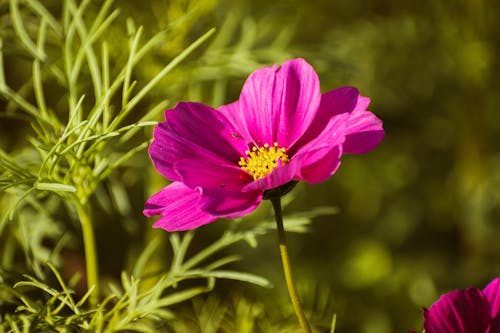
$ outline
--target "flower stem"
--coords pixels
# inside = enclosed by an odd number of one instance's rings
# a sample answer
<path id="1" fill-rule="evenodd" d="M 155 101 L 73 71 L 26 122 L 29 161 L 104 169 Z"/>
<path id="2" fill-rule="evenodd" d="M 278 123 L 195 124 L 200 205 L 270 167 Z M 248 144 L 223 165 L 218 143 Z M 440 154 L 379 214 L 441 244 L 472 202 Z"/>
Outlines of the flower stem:
<path id="1" fill-rule="evenodd" d="M 83 205 L 80 201 L 76 201 L 75 203 L 82 230 L 85 254 L 87 284 L 87 290 L 94 289 L 89 298 L 90 305 L 96 305 L 98 302 L 99 293 L 98 276 L 98 270 L 96 250 L 92 221 L 91 221 L 88 210 L 88 205 Z"/>
<path id="2" fill-rule="evenodd" d="M 281 203 L 281 197 L 272 197 L 270 199 L 274 209 L 279 239 L 279 244 L 284 273 L 288 291 L 291 300 L 300 325 L 305 333 L 311 333 L 312 331 L 308 322 L 302 309 L 293 278 L 290 261 L 288 253 L 282 214 Z"/>

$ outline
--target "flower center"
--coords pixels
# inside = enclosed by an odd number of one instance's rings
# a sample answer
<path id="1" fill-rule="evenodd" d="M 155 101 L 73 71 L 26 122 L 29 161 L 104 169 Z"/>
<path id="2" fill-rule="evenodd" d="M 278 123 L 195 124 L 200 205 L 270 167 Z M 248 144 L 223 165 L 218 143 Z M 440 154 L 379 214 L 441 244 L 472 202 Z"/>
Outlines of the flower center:
<path id="1" fill-rule="evenodd" d="M 277 167 L 289 162 L 285 148 L 280 148 L 276 141 L 271 148 L 267 143 L 262 147 L 258 148 L 253 146 L 252 151 L 245 151 L 246 157 L 240 157 L 239 166 L 253 176 L 253 179 L 256 180 L 264 177 Z"/>

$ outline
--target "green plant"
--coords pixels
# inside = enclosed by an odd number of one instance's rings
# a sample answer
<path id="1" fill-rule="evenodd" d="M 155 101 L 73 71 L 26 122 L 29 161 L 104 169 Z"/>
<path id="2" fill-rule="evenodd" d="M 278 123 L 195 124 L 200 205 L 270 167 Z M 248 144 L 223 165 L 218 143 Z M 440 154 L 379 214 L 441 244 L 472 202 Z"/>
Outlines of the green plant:
<path id="1" fill-rule="evenodd" d="M 150 37 L 130 19 L 123 21 L 110 0 L 98 6 L 90 1 L 43 2 L 35 0 L 11 0 L 0 5 L 0 118 L 12 125 L 0 146 L 0 331 L 13 332 L 45 331 L 68 332 L 90 331 L 94 332 L 125 331 L 151 332 L 176 330 L 189 320 L 172 312 L 180 305 L 214 289 L 217 280 L 237 280 L 269 288 L 269 281 L 257 275 L 232 269 L 230 265 L 241 258 L 225 254 L 230 247 L 242 242 L 257 246 L 257 238 L 270 232 L 274 227 L 267 214 L 255 216 L 246 223 L 236 223 L 204 248 L 193 246 L 195 233 L 172 234 L 164 238 L 145 233 L 147 246 L 138 245 L 125 255 L 134 264 L 123 268 L 120 276 L 106 281 L 98 271 L 99 253 L 96 246 L 95 229 L 102 221 L 101 212 L 134 219 L 129 188 L 135 185 L 123 175 L 140 175 L 140 168 L 148 164 L 144 156 L 150 139 L 144 133 L 171 103 L 168 95 L 183 92 L 194 96 L 208 86 L 214 103 L 223 103 L 231 79 L 238 79 L 260 61 L 285 58 L 288 30 L 284 30 L 271 47 L 263 48 L 250 28 L 256 24 L 249 18 L 245 19 L 245 29 L 238 30 L 235 19 L 244 15 L 239 10 L 227 19 L 213 43 L 205 45 L 214 32 L 212 28 L 190 43 L 177 37 L 192 38 L 188 31 L 194 24 L 195 11 L 168 23 L 163 29 Z M 263 311 L 249 310 L 263 307 L 240 299 L 237 304 L 248 304 L 233 314 L 224 303 L 218 307 L 229 319 L 223 319 L 229 327 L 256 327 L 258 319 L 262 332 L 276 330 Z M 289 217 L 286 228 L 291 231 L 304 232 L 314 213 L 303 216 Z M 176 38 L 188 46 L 173 56 L 171 47 L 167 51 L 161 46 Z M 143 234 L 136 225 L 125 221 L 121 227 L 138 233 L 140 238 Z M 156 61 L 155 54 L 165 53 L 169 60 Z M 170 257 L 162 255 L 167 243 L 171 246 Z M 185 61 L 196 51 L 199 62 Z M 234 37 L 242 40 L 235 48 L 229 42 Z M 68 264 L 84 266 L 67 270 Z M 149 186 L 143 178 L 140 186 Z M 160 86 L 164 94 L 155 92 Z M 205 52 L 198 51 L 204 44 Z"/>

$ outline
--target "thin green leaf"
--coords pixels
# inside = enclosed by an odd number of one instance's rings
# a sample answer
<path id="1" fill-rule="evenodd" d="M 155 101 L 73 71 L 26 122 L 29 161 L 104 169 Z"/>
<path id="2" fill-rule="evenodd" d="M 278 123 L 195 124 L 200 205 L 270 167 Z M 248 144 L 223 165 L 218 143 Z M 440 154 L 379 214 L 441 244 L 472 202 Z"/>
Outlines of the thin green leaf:
<path id="1" fill-rule="evenodd" d="M 336 323 L 336 319 L 337 317 L 335 313 L 334 313 L 332 317 L 332 321 L 330 327 L 331 327 L 330 329 L 330 333 L 334 333 L 335 331 Z"/>
<path id="2" fill-rule="evenodd" d="M 62 277 L 55 267 L 49 262 L 47 264 L 56 278 L 58 282 L 61 287 L 63 292 L 66 296 L 66 298 L 68 301 L 70 308 L 77 314 L 79 313 L 79 309 L 76 306 L 73 299 L 71 296 L 72 292 L 73 293 L 67 286 Z"/>
<path id="3" fill-rule="evenodd" d="M 174 304 L 178 304 L 195 297 L 206 292 L 210 291 L 210 289 L 206 287 L 196 287 L 190 288 L 185 290 L 174 293 L 164 297 L 156 302 L 152 303 L 151 307 L 157 308 L 170 306 Z"/>
<path id="4" fill-rule="evenodd" d="M 40 65 L 40 60 L 36 58 L 34 59 L 32 68 L 33 86 L 38 107 L 40 111 L 42 117 L 46 117 L 47 110 L 42 84 L 42 77 Z M 36 47 L 38 52 L 44 53 L 44 47 L 46 35 L 46 20 L 43 16 L 40 21 L 38 38 Z"/>
<path id="5" fill-rule="evenodd" d="M 7 212 L 7 216 L 8 215 L 10 220 L 14 219 L 13 218 L 14 212 L 16 211 L 17 207 L 21 205 L 26 197 L 27 197 L 36 189 L 32 188 L 29 188 L 29 189 L 23 192 L 20 196 L 16 198 L 16 202 L 15 205 L 11 206 Z"/>
<path id="6" fill-rule="evenodd" d="M 32 55 L 33 57 L 44 61 L 47 55 L 42 51 L 40 52 L 37 48 L 35 44 L 31 39 L 29 35 L 24 26 L 23 21 L 24 21 L 20 14 L 18 4 L 18 0 L 10 0 L 10 11 L 11 17 L 14 27 L 19 39 L 26 48 Z"/>
<path id="7" fill-rule="evenodd" d="M 58 183 L 37 182 L 34 184 L 34 188 L 39 190 L 43 190 L 57 192 L 69 192 L 73 193 L 77 191 L 76 187 L 70 185 Z"/>
<path id="8" fill-rule="evenodd" d="M 225 232 L 223 236 L 216 241 L 199 252 L 184 263 L 182 268 L 184 272 L 185 271 L 189 270 L 197 265 L 218 251 L 240 240 L 242 237 L 230 232 Z"/>
<path id="9" fill-rule="evenodd" d="M 40 1 L 34 0 L 25 0 L 28 5 L 32 7 L 34 11 L 38 13 L 40 17 L 45 19 L 48 23 L 49 25 L 57 35 L 57 36 L 61 38 L 63 36 L 62 29 L 61 25 L 59 23 L 50 12 L 43 5 Z"/>
<path id="10" fill-rule="evenodd" d="M 141 253 L 141 254 L 136 261 L 132 272 L 133 276 L 140 277 L 141 277 L 144 271 L 144 269 L 147 263 L 150 259 L 158 247 L 161 241 L 160 237 L 155 237 L 153 240 L 148 243 L 146 247 Z"/>
<path id="11" fill-rule="evenodd" d="M 109 99 L 104 98 L 107 96 L 110 85 L 109 55 L 108 45 L 105 41 L 102 44 L 102 63 L 103 93 L 102 91 L 103 108 L 102 128 L 107 128 L 110 120 L 112 116 L 110 107 L 109 106 Z"/>
<path id="12" fill-rule="evenodd" d="M 151 123 L 151 127 L 153 125 L 151 119 L 156 119 L 160 113 L 161 113 L 170 105 L 170 101 L 168 100 L 164 100 L 154 107 L 143 116 L 137 123 L 145 123 L 143 124 Z M 119 142 L 121 144 L 125 143 L 127 141 L 131 138 L 132 138 L 135 133 L 141 129 L 141 127 L 131 127 L 125 134 L 120 137 Z M 155 120 L 155 124 L 157 123 Z"/>
<path id="13" fill-rule="evenodd" d="M 146 149 L 149 145 L 149 142 L 143 142 L 142 144 L 130 150 L 122 156 L 108 167 L 102 170 L 94 170 L 94 174 L 99 180 L 103 180 L 104 179 L 114 170 L 125 162 L 139 151 Z"/>
<path id="14" fill-rule="evenodd" d="M 216 278 L 221 278 L 233 280 L 237 280 L 254 284 L 263 287 L 268 288 L 272 287 L 271 282 L 264 278 L 256 275 L 244 272 L 220 270 L 218 271 L 212 271 L 207 273 L 207 275 Z"/>
<path id="15" fill-rule="evenodd" d="M 133 59 L 135 58 L 137 47 L 143 31 L 143 27 L 139 27 L 133 38 L 130 42 L 130 49 L 129 56 L 127 64 L 125 68 L 125 76 L 123 84 L 122 95 L 122 110 L 127 105 L 131 91 L 130 89 L 129 89 L 133 66 Z"/>
<path id="16" fill-rule="evenodd" d="M 181 62 L 190 54 L 196 49 L 203 44 L 206 40 L 211 37 L 216 30 L 213 28 L 199 38 L 189 46 L 185 49 L 168 64 L 151 80 L 147 83 L 145 87 L 134 96 L 131 100 L 114 119 L 110 125 L 111 130 L 117 127 L 121 122 L 128 114 L 144 97 L 159 81 Z"/>
<path id="17" fill-rule="evenodd" d="M 5 90 L 6 88 L 6 84 L 4 67 L 3 56 L 3 40 L 1 34 L 0 37 L 0 92 Z"/>
<path id="18" fill-rule="evenodd" d="M 214 270 L 218 268 L 234 262 L 240 261 L 242 257 L 233 255 L 234 256 L 227 256 L 215 261 L 207 266 L 207 269 L 210 270 Z"/>
<path id="19" fill-rule="evenodd" d="M 182 270 L 182 264 L 189 246 L 194 236 L 194 231 L 188 231 L 179 243 L 176 233 L 171 242 L 174 255 L 172 260 L 170 272 L 176 274 Z"/>

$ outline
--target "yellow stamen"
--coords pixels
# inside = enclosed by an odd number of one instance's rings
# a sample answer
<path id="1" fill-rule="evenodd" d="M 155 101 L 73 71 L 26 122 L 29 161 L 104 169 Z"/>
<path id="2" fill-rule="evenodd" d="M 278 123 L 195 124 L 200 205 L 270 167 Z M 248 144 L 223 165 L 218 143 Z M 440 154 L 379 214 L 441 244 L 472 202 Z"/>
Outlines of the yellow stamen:
<path id="1" fill-rule="evenodd" d="M 271 148 L 267 143 L 262 147 L 258 148 L 254 146 L 251 151 L 245 151 L 246 157 L 240 157 L 239 166 L 253 176 L 253 179 L 256 180 L 264 177 L 277 167 L 289 162 L 285 147 L 281 149 L 276 141 Z"/>

